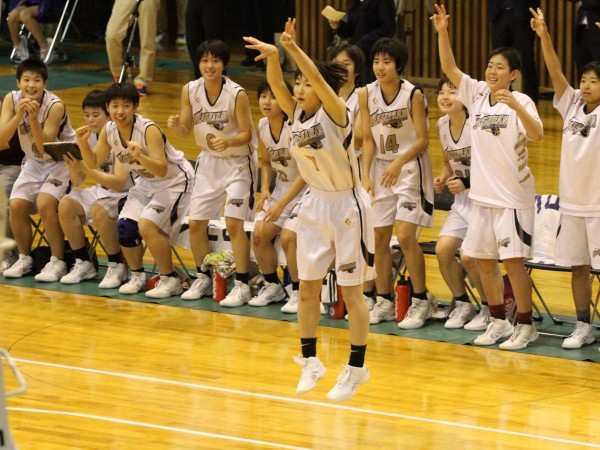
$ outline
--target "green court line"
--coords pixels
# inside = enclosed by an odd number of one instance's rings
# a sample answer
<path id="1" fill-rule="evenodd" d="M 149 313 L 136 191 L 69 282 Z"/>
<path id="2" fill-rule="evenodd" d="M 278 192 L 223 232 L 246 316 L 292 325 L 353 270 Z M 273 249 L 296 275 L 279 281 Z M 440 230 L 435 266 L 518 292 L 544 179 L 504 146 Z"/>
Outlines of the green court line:
<path id="1" fill-rule="evenodd" d="M 37 283 L 31 275 L 20 279 L 1 279 L 0 284 L 65 292 L 147 303 L 152 303 L 169 306 L 227 314 L 240 315 L 271 320 L 279 320 L 291 322 L 297 322 L 296 314 L 285 314 L 280 311 L 282 303 L 274 304 L 263 307 L 252 307 L 247 305 L 236 308 L 223 308 L 209 298 L 192 301 L 183 301 L 178 297 L 163 299 L 151 299 L 142 294 L 128 295 L 120 295 L 117 289 L 99 289 L 98 284 L 104 273 L 105 269 L 101 266 L 97 279 L 83 282 L 75 285 L 64 285 L 60 283 Z M 370 327 L 370 333 L 394 335 L 401 337 L 427 340 L 454 344 L 471 345 L 474 338 L 483 332 L 470 332 L 462 329 L 454 330 L 445 329 L 441 321 L 429 320 L 424 327 L 414 330 L 402 330 L 398 328 L 395 322 L 384 322 Z M 542 335 L 539 339 L 520 352 L 535 355 L 582 361 L 600 362 L 600 354 L 597 343 L 578 350 L 562 350 L 561 345 L 562 341 L 561 337 Z M 548 316 L 544 315 L 543 320 L 535 323 L 538 330 L 543 333 L 561 334 L 565 336 L 572 332 L 574 326 L 568 325 L 556 325 Z M 320 326 L 348 329 L 348 324 L 346 320 L 336 320 L 322 315 Z M 498 345 L 480 348 L 499 349 Z"/>

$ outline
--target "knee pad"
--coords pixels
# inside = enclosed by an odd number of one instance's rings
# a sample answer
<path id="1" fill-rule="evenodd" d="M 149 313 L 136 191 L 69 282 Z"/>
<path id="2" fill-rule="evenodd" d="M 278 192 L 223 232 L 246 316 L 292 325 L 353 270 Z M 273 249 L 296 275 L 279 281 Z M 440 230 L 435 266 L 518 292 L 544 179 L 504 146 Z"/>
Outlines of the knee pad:
<path id="1" fill-rule="evenodd" d="M 124 247 L 137 247 L 141 242 L 141 237 L 139 233 L 138 222 L 127 218 L 123 219 L 119 219 L 117 225 L 119 240 L 120 245 Z"/>

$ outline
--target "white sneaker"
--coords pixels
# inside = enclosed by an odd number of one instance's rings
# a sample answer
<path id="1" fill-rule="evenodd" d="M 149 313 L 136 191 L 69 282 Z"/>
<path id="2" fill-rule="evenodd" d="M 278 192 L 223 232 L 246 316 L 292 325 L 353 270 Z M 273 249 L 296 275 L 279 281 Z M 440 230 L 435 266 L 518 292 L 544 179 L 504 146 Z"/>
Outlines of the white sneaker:
<path id="1" fill-rule="evenodd" d="M 402 329 L 416 329 L 422 327 L 427 319 L 431 318 L 434 313 L 430 299 L 423 300 L 412 297 L 412 305 L 409 308 L 404 319 L 398 323 L 398 327 Z"/>
<path id="2" fill-rule="evenodd" d="M 280 309 L 284 313 L 291 313 L 296 314 L 298 310 L 299 295 L 299 291 L 297 290 L 291 292 L 288 302 Z"/>
<path id="3" fill-rule="evenodd" d="M 49 261 L 44 267 L 41 272 L 34 277 L 36 281 L 45 282 L 58 282 L 61 278 L 67 274 L 67 265 L 63 260 L 59 260 L 56 256 L 51 256 Z"/>
<path id="4" fill-rule="evenodd" d="M 395 320 L 395 315 L 394 302 L 379 296 L 377 296 L 377 300 L 374 306 L 370 312 L 370 324 L 377 324 L 383 321 L 391 321 Z"/>
<path id="5" fill-rule="evenodd" d="M 229 293 L 219 304 L 225 307 L 238 307 L 242 306 L 246 303 L 248 303 L 251 297 L 251 291 L 249 285 L 241 282 L 242 281 L 235 280 L 233 289 Z"/>
<path id="6" fill-rule="evenodd" d="M 181 281 L 178 276 L 165 276 L 161 275 L 160 279 L 154 288 L 146 292 L 145 295 L 146 297 L 155 298 L 166 298 L 179 295 L 183 292 L 183 289 Z"/>
<path id="7" fill-rule="evenodd" d="M 487 327 L 491 321 L 490 310 L 489 312 L 489 307 L 485 305 L 481 305 L 479 313 L 469 322 L 464 326 L 464 329 L 470 331 L 482 331 L 487 329 Z"/>
<path id="8" fill-rule="evenodd" d="M 463 328 L 465 324 L 470 322 L 477 314 L 475 308 L 472 303 L 468 302 L 456 301 L 454 309 L 450 313 L 448 318 L 444 325 L 445 329 L 454 329 Z"/>
<path id="9" fill-rule="evenodd" d="M 576 321 L 576 326 L 572 334 L 563 340 L 562 349 L 580 349 L 582 346 L 592 344 L 596 340 L 593 334 L 593 330 L 592 326 L 588 323 L 580 321 Z"/>
<path id="10" fill-rule="evenodd" d="M 372 311 L 376 303 L 376 300 L 363 294 L 363 296 L 369 310 L 370 311 Z"/>
<path id="11" fill-rule="evenodd" d="M 487 346 L 496 344 L 498 340 L 503 338 L 510 337 L 514 333 L 514 328 L 510 322 L 505 319 L 501 319 L 491 318 L 485 333 L 479 336 L 474 340 L 474 344 Z"/>
<path id="12" fill-rule="evenodd" d="M 14 54 L 12 58 L 11 57 L 11 62 L 18 64 L 25 60 L 29 58 L 29 53 L 27 37 L 21 34 L 19 46 L 15 48 Z"/>
<path id="13" fill-rule="evenodd" d="M 26 255 L 20 254 L 18 259 L 8 268 L 4 270 L 3 275 L 6 278 L 20 278 L 29 273 L 33 270 L 33 260 L 30 255 Z"/>
<path id="14" fill-rule="evenodd" d="M 0 274 L 3 274 L 5 270 L 7 270 L 19 259 L 18 254 L 13 254 L 12 252 L 8 252 L 4 254 L 4 258 L 2 262 L 0 264 Z"/>
<path id="15" fill-rule="evenodd" d="M 92 279 L 96 277 L 97 273 L 94 266 L 92 262 L 79 259 L 76 259 L 76 261 L 70 272 L 61 278 L 60 282 L 64 284 L 77 284 L 84 280 L 88 280 Z"/>
<path id="16" fill-rule="evenodd" d="M 248 303 L 250 306 L 265 306 L 271 303 L 279 302 L 284 300 L 288 297 L 283 286 L 279 283 L 270 283 L 266 282 L 260 290 L 257 296 L 253 297 Z"/>
<path id="17" fill-rule="evenodd" d="M 303 394 L 308 392 L 316 387 L 316 382 L 325 375 L 326 369 L 317 357 L 304 358 L 300 355 L 292 357 L 295 362 L 302 367 L 301 376 L 297 386 L 297 394 Z"/>
<path id="18" fill-rule="evenodd" d="M 325 303 L 320 302 L 320 311 L 321 315 L 328 315 L 329 313 L 329 307 L 324 304 Z"/>
<path id="19" fill-rule="evenodd" d="M 127 282 L 128 278 L 128 274 L 127 267 L 122 263 L 109 262 L 107 270 L 105 275 L 101 282 L 99 283 L 98 287 L 102 289 L 110 289 L 117 288 Z"/>
<path id="20" fill-rule="evenodd" d="M 346 364 L 344 371 L 338 376 L 337 383 L 327 394 L 327 398 L 334 401 L 343 401 L 348 399 L 355 395 L 357 388 L 361 385 L 367 382 L 370 378 L 370 374 L 366 366 L 360 367 L 354 367 Z"/>
<path id="21" fill-rule="evenodd" d="M 131 276 L 128 282 L 119 287 L 119 294 L 136 294 L 146 289 L 147 277 L 146 272 L 131 272 Z"/>
<path id="22" fill-rule="evenodd" d="M 502 343 L 499 346 L 500 349 L 511 350 L 518 350 L 526 348 L 529 343 L 534 341 L 539 338 L 539 334 L 533 324 L 517 324 L 509 340 Z"/>
<path id="23" fill-rule="evenodd" d="M 212 282 L 211 278 L 204 274 L 198 273 L 196 279 L 187 291 L 182 294 L 181 297 L 182 300 L 196 300 L 202 297 L 212 296 Z"/>

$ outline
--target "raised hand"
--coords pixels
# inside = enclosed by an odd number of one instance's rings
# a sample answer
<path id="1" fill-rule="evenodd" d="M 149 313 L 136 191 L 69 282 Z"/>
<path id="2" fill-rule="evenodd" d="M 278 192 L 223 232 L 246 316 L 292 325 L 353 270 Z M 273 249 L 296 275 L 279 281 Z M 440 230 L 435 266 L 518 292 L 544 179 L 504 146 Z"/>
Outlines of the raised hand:
<path id="1" fill-rule="evenodd" d="M 514 97 L 511 91 L 505 89 L 501 89 L 496 92 L 495 96 L 497 101 L 505 104 L 514 110 L 521 105 Z"/>
<path id="2" fill-rule="evenodd" d="M 430 18 L 437 32 L 443 30 L 448 29 L 449 21 L 449 17 L 450 17 L 447 13 L 444 5 L 439 5 L 435 4 L 436 14 L 433 14 Z"/>
<path id="3" fill-rule="evenodd" d="M 251 50 L 259 51 L 259 55 L 255 59 L 255 61 L 258 61 L 268 57 L 269 55 L 278 53 L 278 48 L 274 45 L 263 42 L 253 37 L 243 37 L 244 41 L 249 42 L 244 47 Z"/>
<path id="4" fill-rule="evenodd" d="M 288 18 L 285 25 L 285 29 L 284 33 L 282 33 L 280 41 L 283 47 L 288 47 L 294 43 L 295 29 L 296 19 Z"/>
<path id="5" fill-rule="evenodd" d="M 173 115 L 169 117 L 167 121 L 167 127 L 171 129 L 180 128 L 181 126 L 180 116 L 178 115 Z"/>
<path id="6" fill-rule="evenodd" d="M 530 11 L 533 17 L 531 19 L 530 23 L 531 27 L 536 33 L 540 37 L 544 36 L 547 32 L 547 28 L 542 10 L 538 7 L 536 12 L 533 8 L 529 8 Z"/>

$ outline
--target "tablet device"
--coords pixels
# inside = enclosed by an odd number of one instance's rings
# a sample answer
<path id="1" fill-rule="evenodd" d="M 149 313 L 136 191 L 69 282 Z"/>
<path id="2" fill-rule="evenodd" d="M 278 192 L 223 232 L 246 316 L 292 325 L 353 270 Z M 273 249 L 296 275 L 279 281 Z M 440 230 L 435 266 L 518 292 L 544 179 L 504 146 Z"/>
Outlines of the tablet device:
<path id="1" fill-rule="evenodd" d="M 81 152 L 79 148 L 75 142 L 51 142 L 47 143 L 44 143 L 44 152 L 51 156 L 53 160 L 58 161 L 63 161 L 63 156 L 68 153 L 71 153 L 72 156 L 77 159 L 82 160 Z"/>

